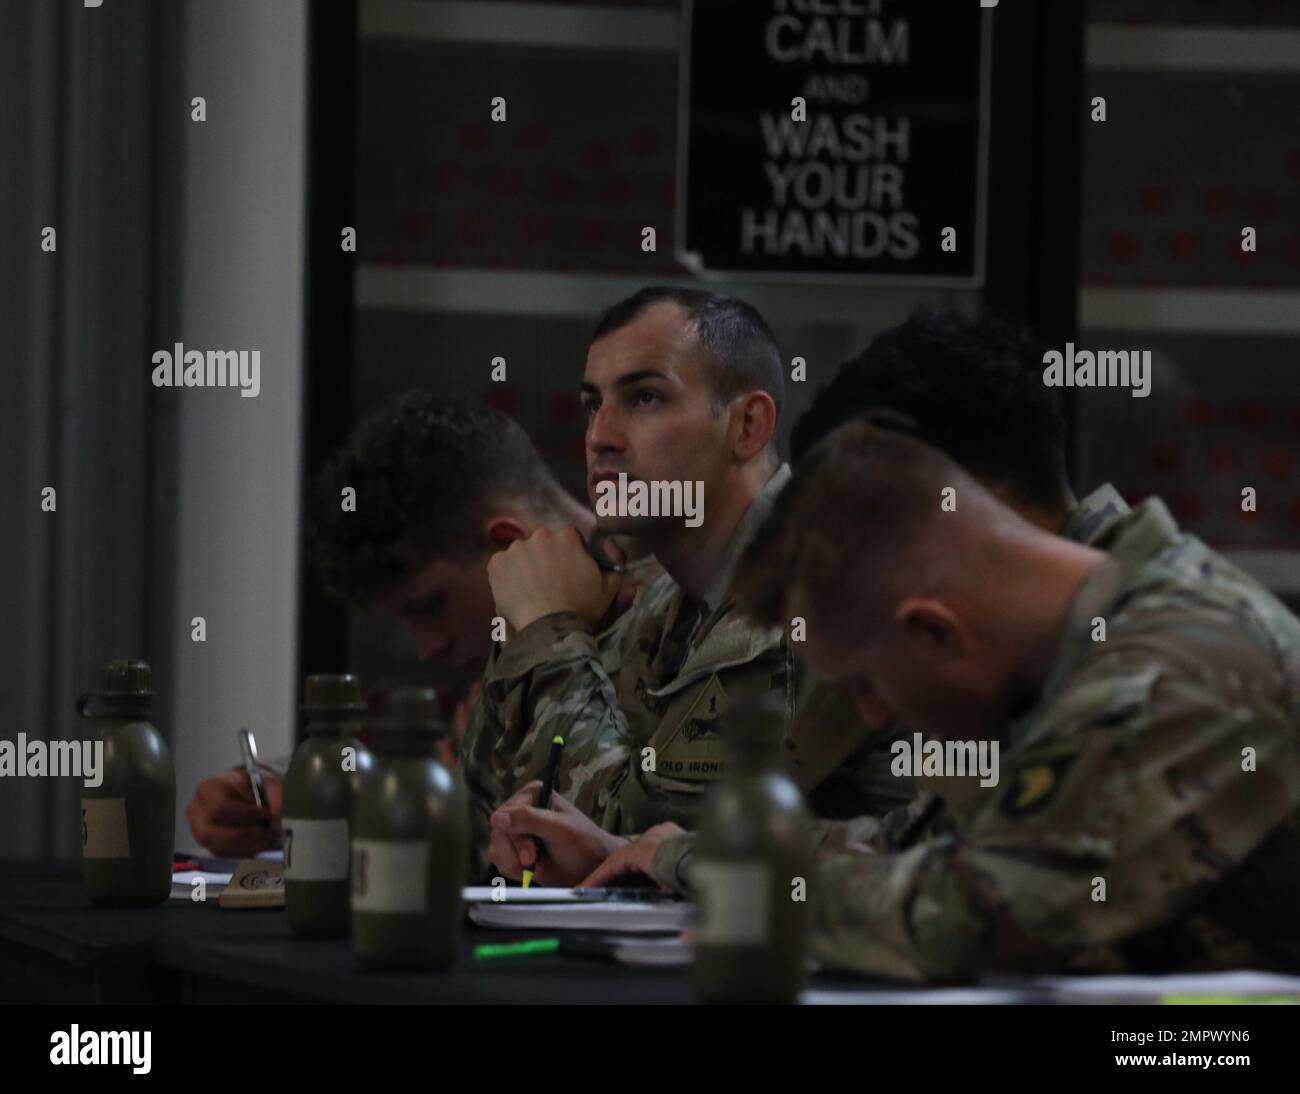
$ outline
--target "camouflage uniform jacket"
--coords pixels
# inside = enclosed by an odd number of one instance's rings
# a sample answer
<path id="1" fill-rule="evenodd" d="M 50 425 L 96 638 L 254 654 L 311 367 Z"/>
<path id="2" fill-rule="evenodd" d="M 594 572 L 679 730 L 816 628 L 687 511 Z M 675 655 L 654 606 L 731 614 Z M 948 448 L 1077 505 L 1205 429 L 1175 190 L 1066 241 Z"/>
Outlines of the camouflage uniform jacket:
<path id="1" fill-rule="evenodd" d="M 1153 970 L 1300 965 L 1300 739 L 1300 622 L 1263 588 L 1176 526 L 1159 500 L 1149 500 L 1113 528 L 1109 557 L 1088 577 L 1073 607 L 1054 663 L 1037 705 L 1005 734 L 999 785 L 915 814 L 822 825 L 809 892 L 814 952 L 825 964 L 865 974 L 911 980 L 961 978 L 994 969 Z M 1106 621 L 1105 640 L 1096 640 L 1098 618 Z"/>
<path id="2" fill-rule="evenodd" d="M 566 735 L 568 770 L 575 747 L 582 753 L 598 756 L 609 748 L 621 756 L 627 754 L 622 741 L 616 737 L 587 739 L 574 727 L 555 722 L 539 725 L 534 733 L 530 724 L 511 716 L 527 697 L 519 682 L 495 669 L 506 647 L 496 646 L 490 656 L 482 689 L 473 705 L 458 755 L 460 771 L 469 795 L 471 819 L 472 871 L 477 876 L 487 876 L 479 853 L 486 847 L 490 814 L 521 785 L 543 775 L 553 734 Z M 615 667 L 627 613 L 615 616 L 594 638 L 588 635 L 598 661 Z M 662 568 L 651 554 L 626 563 L 625 579 L 638 587 L 638 598 L 664 575 Z M 562 778 L 561 789 L 568 784 Z"/>
<path id="3" fill-rule="evenodd" d="M 1107 483 L 1087 495 L 1072 513 L 1060 533 L 1064 538 L 1096 546 L 1113 532 L 1130 510 L 1113 486 Z M 905 832 L 919 824 L 923 826 L 944 803 L 933 801 L 938 796 L 953 805 L 972 791 L 976 780 L 956 776 L 946 777 L 929 775 L 915 779 L 916 797 L 888 818 L 878 818 L 896 832 Z M 656 853 L 655 874 L 665 883 L 682 890 L 687 889 L 686 864 L 695 844 L 693 834 L 664 842 Z M 824 789 L 817 804 L 814 811 L 819 818 L 850 816 L 830 800 Z M 852 763 L 844 765 L 826 785 L 842 780 L 853 767 Z M 904 727 L 898 726 L 890 736 L 890 741 L 911 736 Z M 814 825 L 814 833 L 820 833 L 826 827 L 821 823 Z M 855 795 L 849 793 L 847 803 L 852 804 Z"/>
<path id="4" fill-rule="evenodd" d="M 783 738 L 786 763 L 823 815 L 842 817 L 883 813 L 913 797 L 912 781 L 889 774 L 888 742 L 872 743 L 846 703 L 818 686 L 794 659 L 781 628 L 759 629 L 741 618 L 728 590 L 741 553 L 791 474 L 785 465 L 774 473 L 736 527 L 698 607 L 698 622 L 688 625 L 693 604 L 667 575 L 643 591 L 615 628 L 597 640 L 575 614 L 558 612 L 533 622 L 505 643 L 489 661 L 482 696 L 484 726 L 466 760 L 486 759 L 498 775 L 486 794 L 480 780 L 479 802 L 496 799 L 543 770 L 550 739 L 558 733 L 567 741 L 558 789 L 608 831 L 632 835 L 664 820 L 691 826 L 706 789 L 724 773 L 722 718 L 740 701 L 767 698 L 773 710 L 772 738 Z"/>

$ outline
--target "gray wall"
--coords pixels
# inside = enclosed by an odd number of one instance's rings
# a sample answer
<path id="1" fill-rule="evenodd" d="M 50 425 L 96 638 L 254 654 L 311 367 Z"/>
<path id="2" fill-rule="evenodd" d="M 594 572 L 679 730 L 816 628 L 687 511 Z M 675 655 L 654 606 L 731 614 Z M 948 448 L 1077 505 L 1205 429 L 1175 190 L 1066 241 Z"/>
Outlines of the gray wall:
<path id="1" fill-rule="evenodd" d="M 188 4 L 186 101 L 198 94 L 206 97 L 208 122 L 190 127 L 183 167 L 185 206 L 180 277 L 183 283 L 179 338 L 193 348 L 261 350 L 261 394 L 245 399 L 232 390 L 193 389 L 180 393 L 178 533 L 174 644 L 176 669 L 174 739 L 178 782 L 177 846 L 190 845 L 183 808 L 197 780 L 238 760 L 235 732 L 242 725 L 255 730 L 263 758 L 286 754 L 293 740 L 296 665 L 304 204 L 306 3 L 301 0 L 245 0 L 216 4 L 194 0 Z M 191 642 L 190 620 L 199 615 L 207 622 L 207 642 Z"/>
<path id="2" fill-rule="evenodd" d="M 139 655 L 155 666 L 155 720 L 176 752 L 178 783 L 177 847 L 190 845 L 183 811 L 199 778 L 237 762 L 236 728 L 253 727 L 267 757 L 285 753 L 292 743 L 298 560 L 306 29 L 306 0 L 112 0 L 95 10 L 70 0 L 0 0 L 0 235 L 0 514 L 0 739 L 85 737 L 72 705 L 105 659 Z M 76 857 L 80 850 L 76 779 L 0 779 L 0 856 Z M 260 349 L 262 391 L 254 400 L 227 389 L 155 389 L 150 354 L 179 340 L 194 349 Z M 207 643 L 190 642 L 190 619 L 199 614 L 207 620 Z M 58 252 L 40 251 L 41 227 L 58 229 Z M 207 122 L 190 121 L 190 98 L 207 98 Z M 57 512 L 39 509 L 44 486 L 58 489 Z"/>

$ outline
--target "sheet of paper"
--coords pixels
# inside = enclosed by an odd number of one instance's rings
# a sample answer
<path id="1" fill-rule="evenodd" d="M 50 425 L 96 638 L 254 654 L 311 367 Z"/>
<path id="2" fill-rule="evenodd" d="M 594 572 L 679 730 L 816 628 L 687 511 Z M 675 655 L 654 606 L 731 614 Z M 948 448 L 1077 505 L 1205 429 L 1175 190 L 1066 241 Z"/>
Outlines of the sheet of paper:
<path id="1" fill-rule="evenodd" d="M 599 903 L 575 903 L 559 904 L 492 902 L 471 904 L 469 908 L 469 918 L 480 926 L 508 929 L 594 930 L 628 933 L 679 932 L 692 922 L 694 913 L 693 905 L 676 902 L 655 903 L 628 901 L 611 901 Z"/>
<path id="2" fill-rule="evenodd" d="M 926 989 L 828 990 L 821 989 L 804 991 L 799 995 L 799 1002 L 808 1005 L 1000 1005 L 1017 1004 L 1036 1001 L 1033 993 L 1006 988 L 976 987 L 937 987 Z"/>
<path id="3" fill-rule="evenodd" d="M 632 938 L 618 941 L 614 950 L 615 959 L 621 963 L 632 965 L 664 967 L 690 965 L 694 959 L 694 945 L 678 936 L 663 938 Z"/>
<path id="4" fill-rule="evenodd" d="M 193 870 L 173 873 L 171 899 L 191 900 L 195 890 L 193 884 L 196 879 L 202 878 L 205 883 L 205 898 L 216 898 L 232 878 L 233 874 L 229 872 L 214 872 Z"/>
<path id="5" fill-rule="evenodd" d="M 1124 1001 L 1155 1002 L 1167 997 L 1194 996 L 1242 997 L 1261 996 L 1300 996 L 1300 977 L 1249 970 L 1231 970 L 1222 972 L 1147 976 L 1110 975 L 1033 978 L 1031 984 L 1050 990 L 1053 1001 L 1079 1003 Z"/>

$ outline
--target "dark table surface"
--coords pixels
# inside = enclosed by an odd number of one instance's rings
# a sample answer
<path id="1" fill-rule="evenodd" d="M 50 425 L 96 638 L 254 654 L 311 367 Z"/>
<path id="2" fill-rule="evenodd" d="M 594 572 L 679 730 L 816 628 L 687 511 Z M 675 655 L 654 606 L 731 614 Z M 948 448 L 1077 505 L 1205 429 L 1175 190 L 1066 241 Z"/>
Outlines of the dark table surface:
<path id="1" fill-rule="evenodd" d="M 466 927 L 459 960 L 450 970 L 439 972 L 379 972 L 362 970 L 347 940 L 316 941 L 293 938 L 281 914 L 258 935 L 220 938 L 170 939 L 159 945 L 158 961 L 185 973 L 189 1000 L 197 1002 L 282 1002 L 303 1001 L 365 1003 L 489 1003 L 554 1004 L 687 1003 L 693 1001 L 686 968 L 634 968 L 593 958 L 554 954 L 475 960 L 472 947 L 483 942 L 500 943 L 530 937 L 526 934 Z"/>
<path id="2" fill-rule="evenodd" d="M 0 862 L 0 940 L 34 950 L 76 967 L 102 967 L 151 961 L 157 944 L 167 939 L 250 936 L 264 933 L 277 917 L 274 910 L 220 911 L 215 898 L 202 903 L 172 900 L 151 908 L 100 908 L 92 906 L 84 895 L 79 862 Z"/>
<path id="3" fill-rule="evenodd" d="M 220 910 L 215 898 L 203 903 L 175 899 L 153 908 L 119 909 L 93 907 L 83 894 L 79 863 L 0 862 L 0 1000 L 11 1002 L 183 1002 L 522 1003 L 685 1003 L 693 1001 L 689 968 L 633 967 L 597 958 L 559 953 L 475 960 L 474 945 L 549 936 L 556 932 L 511 932 L 466 926 L 459 962 L 446 972 L 387 973 L 362 970 L 347 940 L 302 940 L 291 936 L 282 909 Z M 868 992 L 877 1003 L 930 1001 L 924 990 L 870 984 L 859 980 L 816 977 L 805 986 L 824 1002 Z M 993 993 L 971 988 L 975 1002 L 1031 1001 L 1036 992 Z"/>
<path id="4" fill-rule="evenodd" d="M 37 980 L 71 977 L 100 1001 L 281 1001 L 394 1002 L 690 1002 L 687 969 L 631 968 L 596 959 L 556 954 L 475 961 L 472 948 L 481 941 L 504 942 L 547 934 L 466 928 L 460 962 L 446 973 L 375 973 L 361 970 L 347 940 L 312 941 L 293 938 L 279 909 L 220 910 L 215 898 L 203 903 L 175 899 L 153 908 L 95 908 L 85 899 L 78 863 L 0 862 L 0 947 L 10 960 L 0 966 L 0 995 L 11 1001 L 74 998 L 65 990 L 54 992 Z M 129 974 L 136 974 L 127 991 L 118 982 Z"/>
<path id="5" fill-rule="evenodd" d="M 274 919 L 274 912 L 222 913 L 214 900 L 201 904 L 173 900 L 154 908 L 95 908 L 85 899 L 79 862 L 0 861 L 0 1003 L 177 1003 L 183 998 L 184 976 L 160 965 L 156 959 L 157 944 L 166 938 L 227 937 L 264 932 Z"/>
<path id="6" fill-rule="evenodd" d="M 475 960 L 474 945 L 556 935 L 556 931 L 512 932 L 466 926 L 459 961 L 445 972 L 382 973 L 361 969 L 348 940 L 301 940 L 290 935 L 282 909 L 221 910 L 215 898 L 203 903 L 176 899 L 153 908 L 115 909 L 94 907 L 85 899 L 78 863 L 0 861 L 0 1001 L 21 1004 L 38 1002 L 161 1003 L 199 1002 L 260 1003 L 324 1002 L 359 1003 L 687 1003 L 693 999 L 689 968 L 633 967 L 593 957 L 560 953 Z M 1078 1001 L 1037 982 L 1026 981 L 951 987 L 912 987 L 822 976 L 809 979 L 802 999 L 807 1002 L 936 1003 L 998 1003 Z M 1165 994 L 1162 978 L 1138 978 L 1145 986 L 1137 993 L 1117 994 L 1114 1001 L 1150 1002 Z M 1267 987 L 1269 995 L 1300 994 L 1300 980 Z M 1168 990 L 1175 994 L 1190 991 L 1173 976 Z M 1222 994 L 1215 989 L 1197 987 L 1195 994 Z"/>

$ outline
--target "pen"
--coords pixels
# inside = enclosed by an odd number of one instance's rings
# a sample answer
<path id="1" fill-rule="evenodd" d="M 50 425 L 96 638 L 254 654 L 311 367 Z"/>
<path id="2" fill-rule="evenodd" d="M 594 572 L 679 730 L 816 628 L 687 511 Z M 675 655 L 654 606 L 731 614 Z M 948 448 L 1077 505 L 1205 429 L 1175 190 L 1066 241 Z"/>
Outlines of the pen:
<path id="1" fill-rule="evenodd" d="M 559 765 L 564 743 L 563 737 L 557 735 L 553 737 L 542 786 L 537 805 L 538 809 L 548 809 L 559 769 Z M 525 868 L 522 873 L 522 884 L 525 889 L 529 888 L 535 872 Z M 539 856 L 542 848 L 541 841 L 536 840 Z"/>
<path id="2" fill-rule="evenodd" d="M 267 800 L 263 785 L 258 759 L 255 738 L 247 728 L 239 730 L 238 736 L 244 765 L 249 779 L 255 804 L 260 808 L 266 808 Z M 263 821 L 263 827 L 269 827 L 269 822 Z"/>

